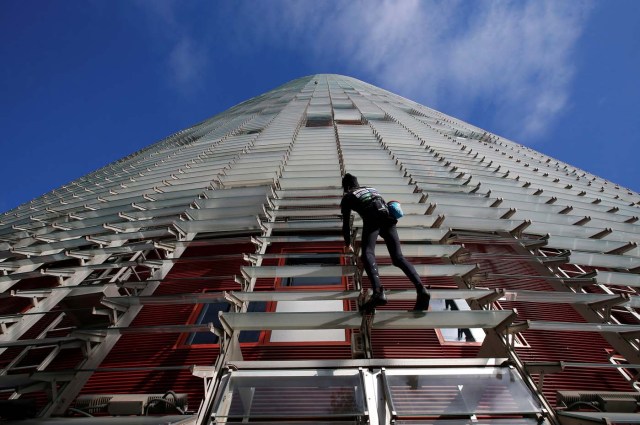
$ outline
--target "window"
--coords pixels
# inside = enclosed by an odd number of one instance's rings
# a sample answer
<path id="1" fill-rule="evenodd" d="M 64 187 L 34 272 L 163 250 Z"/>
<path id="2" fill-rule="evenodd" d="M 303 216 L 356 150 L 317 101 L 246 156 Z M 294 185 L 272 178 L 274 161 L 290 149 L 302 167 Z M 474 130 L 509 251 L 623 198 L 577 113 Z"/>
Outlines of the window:
<path id="1" fill-rule="evenodd" d="M 329 276 L 327 277 L 295 277 L 283 278 L 280 283 L 281 286 L 286 287 L 322 286 L 331 286 L 342 285 L 342 276 Z M 340 265 L 340 258 L 339 254 L 317 255 L 319 254 L 309 254 L 308 256 L 304 255 L 286 258 L 285 265 Z"/>
<path id="2" fill-rule="evenodd" d="M 315 424 L 393 423 L 414 424 L 468 424 L 472 423 L 493 424 L 538 424 L 543 413 L 542 406 L 516 369 L 509 367 L 473 366 L 459 366 L 448 368 L 387 368 L 383 370 L 375 368 L 363 368 L 287 370 L 266 369 L 260 370 L 228 370 L 222 373 L 219 393 L 213 403 L 213 411 L 217 420 L 226 423 L 277 423 Z M 483 415 L 478 422 L 468 418 Z"/>
<path id="3" fill-rule="evenodd" d="M 219 320 L 219 312 L 229 312 L 232 308 L 231 304 L 222 298 L 214 302 L 197 305 L 188 322 L 190 324 L 203 324 L 212 323 L 216 328 L 221 328 L 221 324 Z M 211 345 L 219 343 L 219 337 L 211 332 L 194 332 L 181 337 L 182 342 L 179 341 L 178 346 L 184 346 Z M 255 343 L 260 341 L 262 332 L 260 331 L 242 331 L 239 336 L 240 343 Z M 266 312 L 267 302 L 250 302 L 246 311 L 251 312 Z M 213 291 L 205 290 L 205 292 L 215 292 Z"/>
<path id="4" fill-rule="evenodd" d="M 226 422 L 256 422 L 273 423 L 274 418 L 283 419 L 277 423 L 291 421 L 298 423 L 360 423 L 358 419 L 366 415 L 366 403 L 360 370 L 355 369 L 333 370 L 318 369 L 309 371 L 285 371 L 273 370 L 251 371 L 231 371 L 226 373 L 221 380 L 221 391 L 215 402 L 214 410 L 216 419 Z"/>
<path id="5" fill-rule="evenodd" d="M 475 415 L 533 415 L 540 412 L 540 405 L 527 387 L 522 378 L 515 369 L 500 367 L 487 367 L 483 368 L 417 369 L 404 369 L 386 370 L 382 375 L 391 408 L 401 419 L 408 418 L 414 419 L 422 417 L 436 416 L 443 417 Z M 506 423 L 521 423 L 508 419 Z"/>
<path id="6" fill-rule="evenodd" d="M 329 127 L 333 125 L 333 120 L 330 118 L 308 118 L 306 123 L 306 127 Z"/>
<path id="7" fill-rule="evenodd" d="M 291 330 L 285 331 L 277 330 L 270 333 L 269 342 L 276 343 L 306 342 L 315 343 L 327 342 L 344 343 L 348 341 L 348 333 L 343 329 L 323 329 L 319 330 Z M 295 291 L 306 290 L 321 290 L 330 289 L 343 290 L 347 288 L 347 279 L 339 273 L 333 276 L 321 276 L 309 277 L 301 276 L 280 278 L 276 280 L 277 290 L 291 290 Z M 280 261 L 280 266 L 343 266 L 343 254 L 339 251 L 323 251 L 315 250 L 309 251 L 283 252 L 283 257 Z M 274 307 L 275 312 L 320 312 L 343 311 L 348 308 L 345 300 L 319 300 L 317 301 L 278 301 Z"/>
<path id="8" fill-rule="evenodd" d="M 480 345 L 483 341 L 485 336 L 484 330 L 480 328 L 449 328 L 445 329 L 437 329 L 437 333 L 441 343 L 467 343 Z M 470 307 L 464 299 L 448 299 L 444 300 L 432 299 L 430 304 L 430 308 L 432 311 L 457 310 L 470 310 Z"/>
<path id="9" fill-rule="evenodd" d="M 218 316 L 219 311 L 227 312 L 230 310 L 230 306 L 228 302 L 215 302 L 213 303 L 203 304 L 198 315 L 197 319 L 194 324 L 200 324 L 213 323 L 216 328 L 222 328 Z M 218 344 L 218 336 L 210 332 L 194 332 L 189 335 L 186 342 L 187 345 L 204 344 Z"/>

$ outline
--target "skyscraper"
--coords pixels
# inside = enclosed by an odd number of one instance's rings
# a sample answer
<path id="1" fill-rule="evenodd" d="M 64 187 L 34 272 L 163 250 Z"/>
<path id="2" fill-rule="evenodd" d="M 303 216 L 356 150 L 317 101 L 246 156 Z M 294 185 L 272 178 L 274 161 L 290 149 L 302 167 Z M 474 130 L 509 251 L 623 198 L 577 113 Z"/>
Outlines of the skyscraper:
<path id="1" fill-rule="evenodd" d="M 271 423 L 525 424 L 630 423 L 637 422 L 639 347 L 640 227 L 640 195 L 538 152 L 364 82 L 340 75 L 315 75 L 295 80 L 195 125 L 0 216 L 0 317 L 1 417 L 37 415 L 31 423 L 47 423 L 55 415 L 90 423 L 100 416 L 130 415 L 126 423 L 148 423 L 150 414 L 160 423 L 264 422 Z M 416 293 L 401 271 L 391 265 L 385 245 L 378 245 L 379 271 L 390 302 L 370 317 L 357 312 L 357 297 L 370 286 L 357 256 L 343 251 L 339 205 L 341 176 L 350 171 L 364 184 L 378 188 L 387 200 L 399 200 L 406 214 L 397 224 L 404 251 L 432 292 L 431 308 L 425 313 L 411 312 Z M 353 230 L 357 234 L 362 221 L 353 217 Z"/>

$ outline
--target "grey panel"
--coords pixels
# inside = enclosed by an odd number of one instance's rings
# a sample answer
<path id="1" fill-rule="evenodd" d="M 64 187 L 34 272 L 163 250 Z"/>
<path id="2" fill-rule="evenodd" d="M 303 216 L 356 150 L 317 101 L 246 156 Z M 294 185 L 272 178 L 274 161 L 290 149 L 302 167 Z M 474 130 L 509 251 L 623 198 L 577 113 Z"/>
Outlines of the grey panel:
<path id="1" fill-rule="evenodd" d="M 222 322 L 231 329 L 239 331 L 246 330 L 347 329 L 359 328 L 362 323 L 362 315 L 357 312 L 259 313 L 223 313 L 219 314 Z M 372 325 L 374 329 L 424 329 L 447 328 L 494 328 L 512 319 L 514 313 L 510 311 L 454 311 L 406 312 L 378 311 L 374 317 Z"/>

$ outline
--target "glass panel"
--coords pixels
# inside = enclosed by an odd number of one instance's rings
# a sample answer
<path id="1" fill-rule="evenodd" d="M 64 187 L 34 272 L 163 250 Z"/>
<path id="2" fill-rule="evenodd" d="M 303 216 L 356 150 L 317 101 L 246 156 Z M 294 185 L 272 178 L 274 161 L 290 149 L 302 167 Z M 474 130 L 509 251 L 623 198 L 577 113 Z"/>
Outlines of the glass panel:
<path id="1" fill-rule="evenodd" d="M 386 165 L 393 164 L 393 158 L 385 154 L 381 151 L 378 152 L 365 149 L 351 149 L 345 148 L 343 151 L 343 157 L 344 165 L 347 171 L 352 171 L 352 169 L 367 169 L 372 170 L 377 169 L 377 164 Z"/>
<path id="2" fill-rule="evenodd" d="M 540 235 L 552 234 L 560 236 L 582 238 L 587 239 L 604 231 L 606 229 L 571 225 L 571 226 L 552 224 L 553 223 L 535 222 L 525 229 L 525 233 Z"/>
<path id="3" fill-rule="evenodd" d="M 327 187 L 327 179 L 320 177 L 308 177 L 306 178 L 279 178 L 279 184 L 280 188 L 284 190 L 296 189 L 311 188 L 318 188 Z M 335 184 L 337 187 L 340 183 L 337 178 Z"/>
<path id="4" fill-rule="evenodd" d="M 342 236 L 329 236 L 311 235 L 309 236 L 282 236 L 260 237 L 259 240 L 264 243 L 299 243 L 336 242 L 342 242 L 343 240 Z"/>
<path id="5" fill-rule="evenodd" d="M 242 164 L 233 164 L 233 174 L 238 174 L 247 173 L 254 172 L 252 173 L 261 172 L 272 172 L 279 169 L 282 164 L 282 159 L 280 158 L 277 160 L 266 161 L 259 164 L 250 162 Z M 227 174 L 231 174 L 231 170 L 225 173 Z M 210 180 L 212 176 L 211 173 L 209 173 Z"/>
<path id="6" fill-rule="evenodd" d="M 441 257 L 450 258 L 460 251 L 462 247 L 455 245 L 434 245 L 412 244 L 404 244 L 402 247 L 402 253 L 407 257 Z M 380 243 L 376 245 L 376 256 L 381 257 L 389 257 L 389 253 L 386 245 Z"/>
<path id="7" fill-rule="evenodd" d="M 237 165 L 250 163 L 258 166 L 262 166 L 266 163 L 271 163 L 274 161 L 282 161 L 285 155 L 286 151 L 283 149 L 282 151 L 278 151 L 274 153 L 269 153 L 265 152 L 261 153 L 254 151 L 247 153 L 239 159 L 237 163 L 234 165 L 234 169 Z"/>
<path id="8" fill-rule="evenodd" d="M 461 206 L 463 205 L 448 205 L 435 201 L 438 204 L 433 214 L 445 214 L 445 216 L 472 217 L 487 219 L 498 219 L 512 211 L 508 208 L 492 208 L 485 206 L 478 207 L 469 205 Z M 434 202 L 431 198 L 429 201 Z"/>
<path id="9" fill-rule="evenodd" d="M 336 168 L 335 170 L 312 170 L 290 171 L 284 171 L 281 178 L 285 178 L 289 179 L 293 178 L 316 177 L 322 177 L 326 179 L 340 179 L 341 177 L 340 171 Z"/>
<path id="10" fill-rule="evenodd" d="M 235 372 L 231 377 L 217 404 L 215 416 L 217 420 L 230 420 L 269 418 L 309 418 L 318 417 L 322 418 L 359 416 L 365 413 L 364 395 L 360 377 L 357 371 L 326 371 L 318 370 L 307 376 L 278 376 L 274 374 L 255 372 L 250 376 Z"/>
<path id="11" fill-rule="evenodd" d="M 334 109 L 334 120 L 339 121 L 361 121 L 361 115 L 359 111 L 354 109 Z"/>
<path id="12" fill-rule="evenodd" d="M 360 293 L 359 291 L 334 291 L 330 290 L 316 291 L 302 291 L 288 290 L 286 291 L 231 292 L 232 295 L 243 301 L 301 301 L 324 300 L 335 300 L 354 299 L 358 297 Z M 443 300 L 453 298 L 459 299 L 474 298 L 478 298 L 495 293 L 491 290 L 460 290 L 456 289 L 448 290 L 435 289 L 437 290 L 431 290 L 431 300 Z M 390 300 L 415 300 L 415 290 L 391 290 L 386 292 L 387 296 Z M 593 294 L 594 297 L 602 297 L 602 295 Z M 542 295 L 549 295 L 545 292 L 541 292 Z M 113 300 L 118 300 L 118 297 L 114 297 Z M 569 297 L 577 295 L 568 294 Z"/>
<path id="13" fill-rule="evenodd" d="M 19 347 L 29 346 L 46 345 L 56 345 L 79 340 L 75 337 L 59 337 L 57 338 L 51 338 L 29 339 L 13 341 L 0 341 L 0 348 Z"/>
<path id="14" fill-rule="evenodd" d="M 546 246 L 558 249 L 564 249 L 597 252 L 607 252 L 621 247 L 627 244 L 623 242 L 602 240 L 598 239 L 593 239 L 575 238 L 551 235 Z"/>
<path id="15" fill-rule="evenodd" d="M 385 178 L 384 183 L 380 184 L 373 184 L 369 182 L 366 182 L 366 185 L 370 187 L 375 187 L 379 193 L 383 194 L 385 198 L 390 200 L 393 199 L 394 194 L 413 194 L 415 187 L 414 185 L 402 184 L 387 184 L 389 183 Z"/>
<path id="16" fill-rule="evenodd" d="M 290 259 L 296 259 L 293 261 L 300 261 L 295 263 L 295 264 L 323 264 L 321 263 L 339 265 L 340 263 L 339 259 L 344 258 L 346 260 L 352 256 L 338 252 L 324 252 L 320 253 L 299 251 L 296 252 L 273 253 L 265 254 L 251 254 L 252 257 L 267 259 L 287 259 L 287 264 L 291 265 L 294 264 L 288 261 Z"/>
<path id="17" fill-rule="evenodd" d="M 498 201 L 495 197 L 488 198 L 485 196 L 474 194 L 437 193 L 428 193 L 428 202 L 442 203 L 446 205 L 450 205 L 463 206 L 472 204 L 477 207 L 489 207 Z M 501 204 L 499 205 L 505 207 L 507 205 Z"/>
<path id="18" fill-rule="evenodd" d="M 173 215 L 177 215 L 183 212 L 188 208 L 184 205 L 180 205 L 178 206 L 159 209 L 153 209 L 145 211 L 134 210 L 132 211 L 123 211 L 120 216 L 129 219 L 133 219 L 142 220 Z"/>
<path id="19" fill-rule="evenodd" d="M 543 204 L 549 202 L 552 198 L 543 194 L 544 195 L 533 196 L 527 193 L 511 192 L 504 191 L 500 190 L 491 189 L 490 197 L 495 198 L 513 199 L 524 202 L 531 202 L 536 201 Z M 483 191 L 487 189 L 481 185 Z"/>
<path id="20" fill-rule="evenodd" d="M 503 310 L 499 311 L 450 311 L 406 312 L 400 311 L 396 312 L 386 311 L 377 311 L 373 323 L 373 327 L 377 329 L 420 329 L 427 328 L 431 329 L 438 328 L 494 328 L 510 318 L 514 313 L 509 310 Z"/>
<path id="21" fill-rule="evenodd" d="M 347 312 L 339 311 L 337 312 L 320 312 L 298 313 L 282 312 L 284 313 L 222 313 L 221 318 L 222 322 L 227 324 L 231 329 L 243 331 L 246 330 L 277 330 L 322 329 L 340 329 L 359 328 L 362 322 L 362 317 L 360 313 L 356 312 Z"/>
<path id="22" fill-rule="evenodd" d="M 405 215 L 396 225 L 396 229 L 400 229 L 404 227 L 409 227 L 413 228 L 418 227 L 423 227 L 432 228 L 438 219 L 438 216 L 434 215 L 423 215 L 412 214 L 410 215 Z M 357 227 L 362 227 L 362 219 L 360 216 L 356 215 L 353 222 Z M 444 226 L 447 227 L 454 227 L 452 226 Z"/>
<path id="23" fill-rule="evenodd" d="M 315 277 L 301 276 L 288 277 L 281 280 L 281 286 L 287 286 L 291 287 L 296 286 L 313 286 L 340 285 L 342 282 L 342 276 L 337 276 L 319 276 Z M 340 258 L 330 254 L 326 256 L 318 255 L 310 256 L 290 257 L 286 259 L 286 264 L 290 266 L 297 265 L 320 265 L 324 266 L 331 265 L 340 265 Z"/>
<path id="24" fill-rule="evenodd" d="M 68 231 L 49 232 L 42 238 L 49 239 L 52 241 L 59 241 L 81 237 L 93 235 L 97 235 L 111 232 L 110 230 L 105 228 L 102 226 L 93 226 L 89 227 Z"/>
<path id="25" fill-rule="evenodd" d="M 342 197 L 342 189 L 335 189 L 329 188 L 326 184 L 320 188 L 316 189 L 298 190 L 276 190 L 276 193 L 279 198 L 286 198 L 309 197 L 315 196 L 322 197 Z M 339 186 L 340 182 L 336 182 L 335 186 Z"/>
<path id="26" fill-rule="evenodd" d="M 357 312 L 349 312 L 338 311 L 334 312 L 280 313 L 222 313 L 221 320 L 232 329 L 239 330 L 287 330 L 310 329 L 339 329 L 360 328 L 362 321 L 362 315 Z M 510 311 L 438 311 L 425 313 L 419 312 L 391 311 L 378 311 L 374 318 L 373 327 L 381 329 L 468 328 L 494 328 L 510 318 L 514 314 Z"/>
<path id="27" fill-rule="evenodd" d="M 240 332 L 239 338 L 239 342 L 243 343 L 246 342 L 257 342 L 260 340 L 261 330 L 249 330 Z M 250 302 L 247 308 L 247 313 L 261 312 L 265 312 L 267 308 L 267 302 Z"/>
<path id="28" fill-rule="evenodd" d="M 232 204 L 226 207 L 222 206 L 217 208 L 193 209 L 187 209 L 184 214 L 194 221 L 201 221 L 214 220 L 228 218 L 235 218 L 241 216 L 253 215 L 254 216 L 261 214 L 263 212 L 261 203 L 259 204 L 254 202 L 254 203 L 238 207 Z M 254 218 L 256 222 L 258 221 Z"/>
<path id="29" fill-rule="evenodd" d="M 256 196 L 243 196 L 226 198 L 202 199 L 197 199 L 195 202 L 199 209 L 229 208 L 238 207 L 254 206 L 257 205 L 259 207 L 266 202 L 266 197 L 264 192 L 262 195 Z M 183 206 L 183 211 L 186 209 Z"/>
<path id="30" fill-rule="evenodd" d="M 559 213 L 568 207 L 565 205 L 557 205 L 542 203 L 519 201 L 511 199 L 505 199 L 501 205 L 502 206 L 506 206 L 518 209 L 519 210 L 532 211 L 552 213 Z"/>
<path id="31" fill-rule="evenodd" d="M 196 195 L 193 196 L 176 198 L 172 199 L 161 200 L 142 202 L 135 202 L 135 205 L 139 207 L 151 210 L 152 209 L 158 209 L 173 206 L 184 206 L 186 210 L 187 205 L 195 199 Z M 198 191 L 202 194 L 202 189 Z M 167 195 L 171 193 L 167 193 L 162 195 Z M 156 198 L 152 194 L 151 197 Z"/>
<path id="32" fill-rule="evenodd" d="M 473 368 L 441 371 L 434 370 L 408 371 L 388 371 L 385 378 L 396 413 L 400 416 L 456 415 L 505 414 L 532 414 L 540 412 L 540 407 L 515 370 L 506 368 Z"/>
<path id="33" fill-rule="evenodd" d="M 240 171 L 236 173 L 230 171 L 227 175 L 219 176 L 219 180 L 226 184 L 231 182 L 242 181 L 246 181 L 271 180 L 275 178 L 276 168 L 274 166 L 274 171 L 270 172 L 254 173 L 247 173 L 244 171 Z"/>
<path id="34" fill-rule="evenodd" d="M 557 322 L 535 321 L 529 321 L 528 324 L 529 329 L 539 330 L 554 331 L 593 332 L 636 332 L 640 331 L 640 325 L 615 325 L 591 323 L 579 323 Z"/>
<path id="35" fill-rule="evenodd" d="M 475 186 L 468 185 L 464 186 L 460 185 L 454 185 L 432 184 L 428 184 L 417 182 L 416 185 L 423 190 L 427 192 L 433 191 L 438 192 L 468 193 L 475 189 Z M 486 193 L 486 189 L 481 192 Z"/>
<path id="36" fill-rule="evenodd" d="M 636 287 L 640 287 L 640 275 L 636 274 L 626 273 L 612 272 L 600 271 L 596 271 L 596 283 L 599 284 L 615 285 Z"/>
<path id="37" fill-rule="evenodd" d="M 400 240 L 404 242 L 415 241 L 431 241 L 438 242 L 443 240 L 448 234 L 450 230 L 438 228 L 436 229 L 428 228 L 398 228 L 398 233 Z"/>
<path id="38" fill-rule="evenodd" d="M 336 109 L 349 109 L 353 108 L 353 104 L 351 101 L 347 100 L 336 100 L 334 97 L 332 104 L 332 105 L 334 109 L 334 113 L 337 113 Z"/>
<path id="39" fill-rule="evenodd" d="M 324 217 L 328 218 L 333 217 L 340 215 L 340 211 L 336 205 L 331 208 L 315 209 L 288 209 L 274 210 L 272 213 L 273 216 L 278 218 L 287 217 L 320 217 Z"/>
<path id="40" fill-rule="evenodd" d="M 265 301 L 303 301 L 326 300 L 334 300 L 355 299 L 360 295 L 360 291 L 306 291 L 271 291 L 249 292 L 232 292 L 232 295 L 243 301 L 252 301 L 256 300 Z M 411 291 L 411 299 L 415 298 L 415 292 Z"/>
<path id="41" fill-rule="evenodd" d="M 330 102 L 329 98 L 323 97 L 324 98 L 317 97 L 313 97 L 310 101 L 309 105 L 312 106 L 324 105 L 328 105 L 331 103 Z"/>
<path id="42" fill-rule="evenodd" d="M 285 171 L 304 171 L 327 170 L 334 170 L 337 168 L 337 164 L 328 164 L 324 163 L 304 165 L 300 165 L 293 163 L 288 162 L 284 168 Z"/>
<path id="43" fill-rule="evenodd" d="M 329 106 L 310 106 L 307 110 L 307 116 L 308 120 L 331 119 L 332 115 L 331 110 Z"/>
<path id="44" fill-rule="evenodd" d="M 444 223 L 440 226 L 445 227 L 483 231 L 502 231 L 511 232 L 524 225 L 524 221 L 504 219 L 497 219 L 495 220 L 471 217 L 445 217 Z M 527 234 L 529 228 L 526 226 Z"/>
<path id="45" fill-rule="evenodd" d="M 436 419 L 412 420 L 401 420 L 394 422 L 397 425 L 549 425 L 548 421 L 541 422 L 534 418 L 522 418 L 500 419 L 479 419 L 475 418 L 473 419 Z"/>
<path id="46" fill-rule="evenodd" d="M 154 238 L 158 238 L 168 236 L 172 236 L 168 229 L 161 229 L 157 230 L 154 230 L 135 232 L 120 233 L 111 235 L 106 234 L 97 236 L 91 238 L 103 242 L 121 240 L 146 239 Z"/>
<path id="47" fill-rule="evenodd" d="M 288 207 L 299 207 L 322 206 L 333 207 L 338 208 L 340 203 L 340 198 L 305 198 L 303 199 L 274 199 L 273 202 L 274 205 L 279 208 Z"/>
<path id="48" fill-rule="evenodd" d="M 62 249 L 70 249 L 88 245 L 93 245 L 93 243 L 84 238 L 81 239 L 69 240 L 59 242 L 38 244 L 22 247 L 13 248 L 17 251 L 15 252 L 24 253 L 30 255 L 42 255 L 51 253 L 54 251 L 58 251 Z M 0 276 L 1 281 L 4 276 Z"/>
<path id="49" fill-rule="evenodd" d="M 604 219 L 596 218 L 589 216 L 591 219 L 588 224 L 593 227 L 607 227 L 611 228 L 616 231 L 622 232 L 628 234 L 632 240 L 638 238 L 640 230 L 640 226 L 634 223 L 623 223 L 608 219 Z"/>
<path id="50" fill-rule="evenodd" d="M 413 180 L 419 183 L 427 185 L 453 186 L 458 186 L 467 185 L 471 186 L 468 179 L 459 177 L 455 177 L 452 175 L 445 177 L 423 176 L 416 173 L 412 173 L 411 176 Z"/>
<path id="51" fill-rule="evenodd" d="M 300 149 L 293 149 L 287 160 L 288 164 L 298 165 L 306 160 L 308 163 L 310 158 L 317 161 L 322 160 L 330 161 L 335 164 L 337 170 L 338 162 L 338 155 L 335 149 L 324 149 L 316 146 L 308 148 Z M 316 139 L 314 143 L 319 143 Z"/>
<path id="52" fill-rule="evenodd" d="M 603 238 L 608 240 L 623 241 L 628 242 L 633 241 L 637 241 L 639 238 L 638 234 L 634 233 L 625 232 L 617 230 L 611 226 L 606 226 L 609 228 L 613 228 L 613 233 L 605 235 Z"/>
<path id="53" fill-rule="evenodd" d="M 423 178 L 451 179 L 464 177 L 465 179 L 472 177 L 461 173 L 453 173 L 450 171 L 442 169 L 444 167 L 438 167 L 442 170 L 435 169 L 435 167 L 429 167 L 429 169 L 424 170 L 425 163 L 421 167 L 414 165 L 407 165 L 403 160 L 404 169 L 408 171 L 414 178 L 417 176 Z"/>
<path id="54" fill-rule="evenodd" d="M 364 183 L 366 181 L 368 186 L 368 179 L 378 177 L 377 171 L 384 172 L 386 175 L 394 178 L 398 184 L 409 184 L 409 178 L 405 177 L 402 177 L 402 175 L 394 164 L 389 162 L 388 159 L 373 160 L 367 161 L 352 161 L 345 159 L 344 164 L 347 171 L 353 172 L 357 171 L 358 178 L 362 178 Z M 391 182 L 385 182 L 385 184 L 389 184 Z"/>
<path id="55" fill-rule="evenodd" d="M 537 221 L 556 224 L 566 226 L 574 225 L 576 223 L 584 219 L 584 216 L 570 215 L 529 211 L 523 210 L 517 210 L 511 218 L 515 219 Z"/>
<path id="56" fill-rule="evenodd" d="M 308 330 L 310 329 L 286 330 L 272 330 L 270 337 L 270 342 L 318 342 L 322 341 L 327 342 L 331 341 L 338 342 L 344 342 L 347 335 L 343 328 L 326 327 L 322 329 Z M 310 312 L 335 312 L 344 310 L 344 302 L 341 300 L 325 300 L 299 301 L 278 301 L 275 312 L 280 313 L 301 313 L 306 314 Z"/>
<path id="57" fill-rule="evenodd" d="M 252 278 L 274 278 L 279 277 L 283 278 L 324 277 L 334 277 L 349 276 L 354 274 L 356 269 L 355 266 L 341 266 L 319 265 L 291 265 L 289 266 L 271 266 L 249 267 L 242 267 L 242 271 Z"/>
<path id="58" fill-rule="evenodd" d="M 185 233 L 214 232 L 229 232 L 247 230 L 260 230 L 258 222 L 255 216 L 247 216 L 249 217 L 231 218 L 214 220 L 192 221 L 177 222 L 173 225 Z"/>
<path id="59" fill-rule="evenodd" d="M 299 220 L 287 222 L 267 222 L 263 223 L 265 227 L 278 231 L 319 231 L 323 230 L 330 231 L 339 231 L 342 227 L 342 222 L 337 220 L 328 220 L 324 219 L 322 220 Z"/>
<path id="60" fill-rule="evenodd" d="M 228 302 L 215 302 L 204 304 L 195 323 L 198 324 L 203 324 L 212 323 L 217 328 L 222 328 L 217 314 L 221 311 L 229 311 L 230 306 Z M 216 344 L 218 341 L 218 336 L 211 332 L 198 332 L 196 333 L 192 333 L 187 340 L 187 345 L 200 344 Z"/>
<path id="61" fill-rule="evenodd" d="M 428 265 L 418 264 L 413 265 L 420 276 L 427 277 L 439 277 L 466 276 L 476 271 L 476 265 L 450 265 L 430 264 Z M 404 276 L 404 272 L 397 267 L 389 265 L 380 265 L 379 270 L 380 276 Z"/>
<path id="62" fill-rule="evenodd" d="M 619 255 L 613 255 L 576 252 L 575 251 L 571 253 L 569 261 L 572 264 L 587 265 L 595 267 L 615 268 L 632 269 L 640 267 L 640 259 L 632 257 L 628 257 Z"/>

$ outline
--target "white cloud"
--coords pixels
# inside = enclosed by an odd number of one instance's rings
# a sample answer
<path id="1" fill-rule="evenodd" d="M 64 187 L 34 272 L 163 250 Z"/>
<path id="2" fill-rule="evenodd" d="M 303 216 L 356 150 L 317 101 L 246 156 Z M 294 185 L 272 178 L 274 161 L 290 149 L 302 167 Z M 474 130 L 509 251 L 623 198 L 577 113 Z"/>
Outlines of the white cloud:
<path id="1" fill-rule="evenodd" d="M 592 6 L 588 2 L 526 1 L 416 1 L 360 1 L 344 2 L 285 2 L 249 3 L 243 12 L 253 19 L 250 30 L 237 36 L 250 38 L 252 43 L 269 43 L 277 47 L 304 51 L 305 55 L 312 55 L 311 62 L 323 66 L 330 61 L 342 61 L 357 74 L 370 76 L 371 82 L 433 107 L 447 106 L 448 110 L 464 111 L 474 108 L 485 108 L 492 114 L 496 132 L 502 131 L 528 141 L 544 134 L 567 106 L 574 69 L 574 49 Z"/>
<path id="2" fill-rule="evenodd" d="M 563 2 L 553 0 L 507 1 L 420 0 L 274 1 L 249 1 L 217 4 L 209 9 L 211 25 L 222 25 L 238 61 L 250 60 L 254 51 L 265 46 L 297 53 L 299 58 L 324 73 L 338 62 L 356 76 L 429 106 L 447 111 L 462 118 L 480 110 L 485 121 L 483 126 L 496 133 L 508 135 L 522 142 L 533 142 L 552 128 L 568 105 L 574 69 L 574 51 L 591 9 L 590 0 Z M 191 92 L 202 84 L 211 66 L 213 55 L 212 37 L 193 37 L 181 3 L 170 1 L 140 1 L 155 29 L 167 40 L 166 64 L 172 82 L 182 92 Z M 243 66 L 266 66 L 270 65 L 241 62 Z"/>
<path id="3" fill-rule="evenodd" d="M 203 79 L 209 60 L 205 46 L 200 40 L 190 34 L 186 25 L 182 24 L 179 15 L 180 2 L 173 0 L 152 1 L 148 0 L 139 0 L 135 3 L 147 16 L 150 30 L 154 37 L 164 40 L 160 45 L 164 51 L 164 60 L 170 84 L 178 91 L 183 94 L 192 94 L 202 85 Z"/>
<path id="4" fill-rule="evenodd" d="M 190 93 L 195 89 L 200 86 L 206 65 L 206 55 L 201 47 L 196 44 L 191 38 L 183 37 L 173 46 L 168 58 L 168 64 L 171 71 L 172 79 L 179 89 L 185 90 Z"/>

